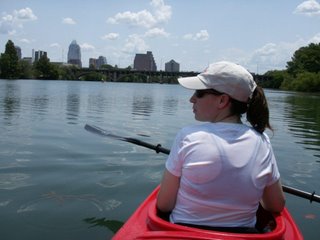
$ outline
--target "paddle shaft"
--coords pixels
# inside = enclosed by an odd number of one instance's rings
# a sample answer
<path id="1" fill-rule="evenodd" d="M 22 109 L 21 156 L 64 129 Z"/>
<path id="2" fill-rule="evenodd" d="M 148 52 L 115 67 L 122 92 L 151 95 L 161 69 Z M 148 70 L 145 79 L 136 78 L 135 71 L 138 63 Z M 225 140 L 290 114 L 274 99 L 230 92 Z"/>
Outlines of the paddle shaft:
<path id="1" fill-rule="evenodd" d="M 166 148 L 162 148 L 160 144 L 156 145 L 150 144 L 146 142 L 134 138 L 130 138 L 118 136 L 110 133 L 98 127 L 86 124 L 85 127 L 86 130 L 99 135 L 112 138 L 115 139 L 132 143 L 136 145 L 142 146 L 156 151 L 156 153 L 160 153 L 160 152 L 168 155 L 170 152 L 170 150 Z M 283 189 L 284 192 L 297 196 L 310 200 L 310 204 L 313 201 L 320 203 L 320 196 L 315 194 L 315 192 L 311 193 L 307 192 L 294 188 L 284 185 L 282 185 Z"/>
<path id="2" fill-rule="evenodd" d="M 170 152 L 171 151 L 167 149 L 160 146 L 162 145 L 158 144 L 159 145 L 153 145 L 135 138 L 129 138 L 120 136 L 110 133 L 105 130 L 98 127 L 92 125 L 86 124 L 85 127 L 86 130 L 93 133 L 103 136 L 119 140 L 132 143 L 136 145 L 142 146 L 156 151 L 156 153 L 162 152 L 161 153 L 169 154 Z"/>

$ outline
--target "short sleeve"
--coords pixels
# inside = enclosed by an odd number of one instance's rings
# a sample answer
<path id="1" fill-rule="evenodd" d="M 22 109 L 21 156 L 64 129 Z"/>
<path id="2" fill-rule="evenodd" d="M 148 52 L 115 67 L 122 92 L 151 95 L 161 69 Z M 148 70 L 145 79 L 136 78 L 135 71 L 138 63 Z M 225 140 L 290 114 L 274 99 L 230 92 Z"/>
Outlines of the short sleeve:
<path id="1" fill-rule="evenodd" d="M 273 151 L 272 146 L 271 149 L 271 174 L 269 179 L 269 183 L 268 181 L 267 186 L 270 186 L 271 185 L 280 179 L 280 174 L 277 164 Z"/>
<path id="2" fill-rule="evenodd" d="M 171 148 L 170 153 L 166 161 L 166 169 L 172 174 L 178 177 L 181 177 L 182 173 L 183 160 L 179 154 L 182 146 L 182 135 L 181 130 L 176 136 L 173 144 Z"/>

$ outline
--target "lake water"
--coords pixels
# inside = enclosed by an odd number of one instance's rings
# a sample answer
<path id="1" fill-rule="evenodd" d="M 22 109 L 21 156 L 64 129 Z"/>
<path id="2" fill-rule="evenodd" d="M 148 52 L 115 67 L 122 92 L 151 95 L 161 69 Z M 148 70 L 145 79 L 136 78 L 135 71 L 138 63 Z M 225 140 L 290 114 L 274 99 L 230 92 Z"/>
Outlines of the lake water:
<path id="1" fill-rule="evenodd" d="M 140 203 L 160 182 L 166 156 L 142 147 L 108 138 L 104 138 L 83 130 L 86 123 L 98 126 L 110 132 L 121 136 L 137 138 L 147 142 L 169 148 L 176 133 L 183 126 L 195 123 L 189 100 L 191 92 L 177 85 L 59 81 L 15 80 L 0 80 L 0 235 L 1 240 L 30 239 L 63 240 L 110 239 L 114 233 L 105 224 L 110 220 L 125 221 Z M 275 130 L 273 134 L 269 132 L 284 184 L 310 192 L 320 193 L 320 95 L 266 90 L 271 112 L 271 121 Z M 306 239 L 320 239 L 320 204 L 287 194 L 287 207 L 294 217 Z"/>

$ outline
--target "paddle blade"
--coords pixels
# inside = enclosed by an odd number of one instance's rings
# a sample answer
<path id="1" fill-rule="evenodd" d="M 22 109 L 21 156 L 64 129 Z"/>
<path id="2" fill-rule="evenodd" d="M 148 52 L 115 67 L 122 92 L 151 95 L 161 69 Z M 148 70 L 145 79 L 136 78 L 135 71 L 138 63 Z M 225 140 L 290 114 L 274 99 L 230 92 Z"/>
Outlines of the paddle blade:
<path id="1" fill-rule="evenodd" d="M 86 124 L 84 128 L 88 131 L 95 134 L 102 136 L 113 138 L 119 140 L 126 141 L 126 139 L 120 136 L 118 136 L 108 132 L 105 130 L 96 126 L 91 125 L 87 124 Z"/>

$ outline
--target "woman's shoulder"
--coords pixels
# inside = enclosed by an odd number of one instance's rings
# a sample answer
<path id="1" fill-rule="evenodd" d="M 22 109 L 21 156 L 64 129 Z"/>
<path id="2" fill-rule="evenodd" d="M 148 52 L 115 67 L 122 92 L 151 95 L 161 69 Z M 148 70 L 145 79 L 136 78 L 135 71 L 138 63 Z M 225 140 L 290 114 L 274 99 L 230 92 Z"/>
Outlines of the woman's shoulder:
<path id="1" fill-rule="evenodd" d="M 185 134 L 189 134 L 201 131 L 207 131 L 211 128 L 210 124 L 206 123 L 201 123 L 203 124 L 195 124 L 183 127 L 180 131 L 180 132 Z"/>

